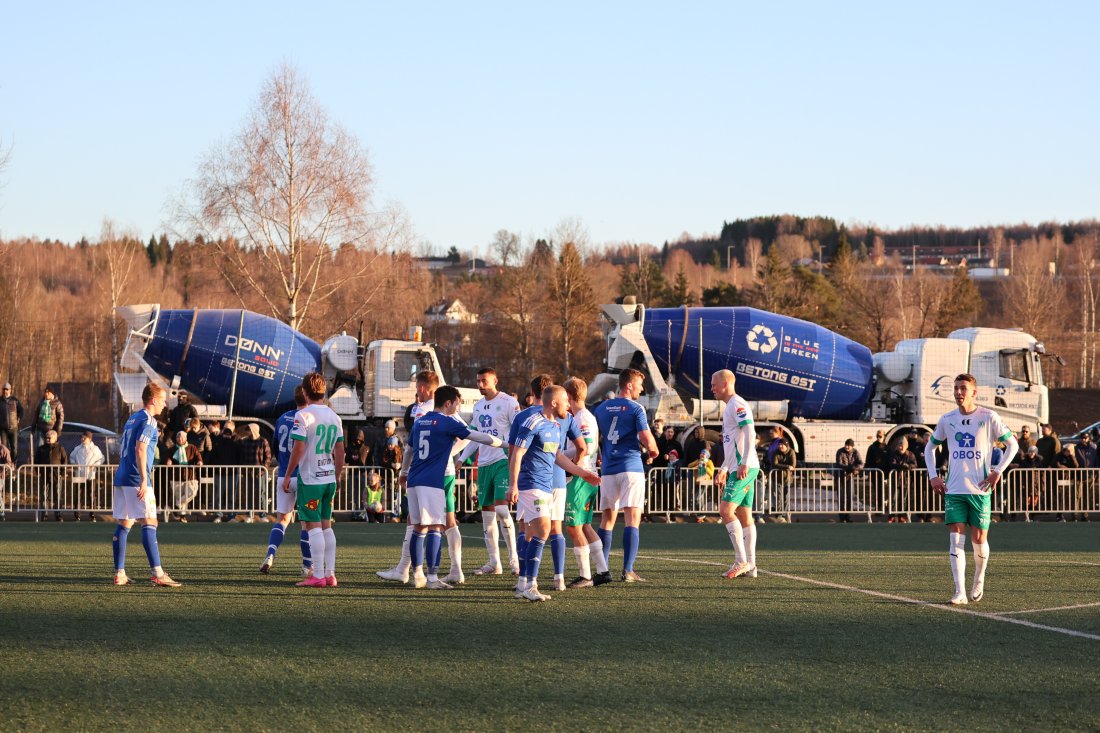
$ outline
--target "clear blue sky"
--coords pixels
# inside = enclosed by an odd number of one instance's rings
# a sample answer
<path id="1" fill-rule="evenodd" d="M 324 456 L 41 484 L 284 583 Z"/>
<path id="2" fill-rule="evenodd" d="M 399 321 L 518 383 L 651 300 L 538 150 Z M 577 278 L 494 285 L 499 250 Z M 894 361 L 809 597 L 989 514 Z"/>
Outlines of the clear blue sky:
<path id="1" fill-rule="evenodd" d="M 404 204 L 419 235 L 440 249 L 484 247 L 499 228 L 541 235 L 565 217 L 579 217 L 596 241 L 660 242 L 690 234 L 717 233 L 723 220 L 774 213 L 819 214 L 891 228 L 911 224 L 975 225 L 1100 217 L 1100 51 L 1100 2 L 880 2 L 546 3 L 35 3 L 8 4 L 0 24 L 0 139 L 13 146 L 11 163 L 0 176 L 0 237 L 95 238 L 105 216 L 145 237 L 164 228 L 167 201 L 191 175 L 203 153 L 238 130 L 264 79 L 284 60 L 299 68 L 332 118 L 349 128 L 369 151 L 377 176 L 377 200 Z"/>

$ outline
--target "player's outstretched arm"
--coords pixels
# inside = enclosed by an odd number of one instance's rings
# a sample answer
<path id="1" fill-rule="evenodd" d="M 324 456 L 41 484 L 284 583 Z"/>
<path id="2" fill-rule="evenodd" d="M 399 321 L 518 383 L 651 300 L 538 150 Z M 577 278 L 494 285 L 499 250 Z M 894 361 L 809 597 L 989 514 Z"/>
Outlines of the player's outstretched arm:
<path id="1" fill-rule="evenodd" d="M 476 431 L 471 431 L 467 437 L 470 441 L 496 448 L 503 446 L 503 442 L 499 437 Z"/>
<path id="2" fill-rule="evenodd" d="M 555 460 L 556 464 L 570 474 L 580 477 L 592 485 L 600 485 L 601 480 L 599 476 L 593 472 L 582 468 L 567 457 L 563 452 L 559 451 L 556 456 Z"/>

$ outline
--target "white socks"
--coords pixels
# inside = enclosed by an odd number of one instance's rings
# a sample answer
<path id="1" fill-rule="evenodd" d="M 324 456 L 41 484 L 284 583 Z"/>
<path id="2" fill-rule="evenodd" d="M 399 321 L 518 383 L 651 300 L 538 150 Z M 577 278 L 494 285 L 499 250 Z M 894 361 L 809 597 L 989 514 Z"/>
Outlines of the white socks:
<path id="1" fill-rule="evenodd" d="M 980 545 L 972 542 L 975 566 L 975 574 L 974 581 L 975 585 L 984 584 L 984 577 L 990 550 L 988 540 Z"/>
<path id="2" fill-rule="evenodd" d="M 326 544 L 323 529 L 316 527 L 308 530 L 308 534 L 311 556 L 313 561 L 314 577 L 322 579 L 326 578 L 328 574 L 326 567 Z"/>
<path id="3" fill-rule="evenodd" d="M 757 527 L 754 523 L 742 528 L 746 540 L 747 562 L 755 567 L 756 561 Z"/>
<path id="4" fill-rule="evenodd" d="M 500 565 L 499 540 L 499 533 L 496 520 L 497 516 L 495 510 L 484 510 L 481 512 L 483 524 L 485 543 L 489 557 L 489 564 L 496 566 Z"/>
<path id="5" fill-rule="evenodd" d="M 508 505 L 497 505 L 494 509 L 500 523 L 500 526 L 504 535 L 509 555 L 509 561 L 510 565 L 514 565 L 519 562 L 516 547 L 516 535 L 514 525 Z"/>
<path id="6" fill-rule="evenodd" d="M 966 560 L 965 555 L 966 535 L 958 533 L 952 532 L 949 535 L 949 549 L 952 572 L 956 594 L 964 593 L 965 581 L 965 570 Z"/>
<path id="7" fill-rule="evenodd" d="M 746 550 L 744 540 L 742 527 L 738 519 L 734 518 L 733 520 L 725 525 L 735 552 L 735 563 L 741 563 L 746 562 Z"/>
<path id="8" fill-rule="evenodd" d="M 609 572 L 609 566 L 603 552 L 603 544 L 601 539 L 597 538 L 593 540 L 589 540 L 588 549 L 590 554 L 590 558 L 594 560 L 596 564 L 596 572 L 603 573 Z"/>
<path id="9" fill-rule="evenodd" d="M 589 546 L 585 545 L 578 546 L 574 544 L 574 552 L 577 563 L 580 577 L 592 579 Z"/>
<path id="10" fill-rule="evenodd" d="M 329 577 L 334 576 L 334 572 L 336 555 L 336 539 L 334 531 L 331 527 L 322 530 L 323 534 L 324 544 L 325 561 L 324 568 L 326 573 L 324 577 Z M 311 540 L 311 554 L 313 550 L 312 538 Z"/>
<path id="11" fill-rule="evenodd" d="M 407 572 L 411 566 L 410 543 L 415 530 L 413 525 L 408 524 L 403 542 L 401 554 L 401 558 L 397 566 L 398 572 Z"/>
<path id="12" fill-rule="evenodd" d="M 455 526 L 450 528 L 445 531 L 448 545 L 448 552 L 451 564 L 451 572 L 461 572 L 462 562 L 462 542 L 459 527 Z"/>

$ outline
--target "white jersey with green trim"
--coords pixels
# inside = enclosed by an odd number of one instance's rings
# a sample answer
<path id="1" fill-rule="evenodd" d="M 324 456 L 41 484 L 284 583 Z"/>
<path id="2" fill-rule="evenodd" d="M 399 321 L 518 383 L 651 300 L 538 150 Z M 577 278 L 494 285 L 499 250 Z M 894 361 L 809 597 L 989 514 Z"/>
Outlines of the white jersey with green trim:
<path id="1" fill-rule="evenodd" d="M 1011 430 L 997 412 L 979 405 L 971 414 L 962 414 L 958 408 L 942 416 L 938 422 L 931 438 L 936 445 L 947 444 L 948 452 L 947 494 L 959 494 L 984 495 L 989 492 L 981 490 L 978 485 L 990 474 L 992 451 L 995 441 L 1005 439 L 1011 435 Z"/>
<path id="2" fill-rule="evenodd" d="M 296 412 L 290 438 L 305 444 L 305 450 L 298 467 L 300 481 L 308 485 L 320 485 L 333 483 L 337 480 L 333 455 L 338 443 L 343 442 L 344 438 L 341 420 L 330 407 L 320 404 L 310 404 Z"/>
<path id="3" fill-rule="evenodd" d="M 744 465 L 749 468 L 760 468 L 759 459 L 755 449 L 756 438 L 752 412 L 747 402 L 735 394 L 727 403 L 723 411 L 722 420 L 722 436 L 725 458 L 723 465 L 732 471 L 739 465 Z M 741 456 L 739 447 L 742 443 L 742 435 L 747 430 L 748 456 Z"/>
<path id="4" fill-rule="evenodd" d="M 506 443 L 513 419 L 520 410 L 518 401 L 509 394 L 499 391 L 493 399 L 482 398 L 475 405 L 473 411 L 473 429 L 499 438 Z M 507 459 L 507 455 L 503 448 L 484 445 L 477 445 L 479 467 Z"/>
<path id="5" fill-rule="evenodd" d="M 596 458 L 598 454 L 599 429 L 594 415 L 584 407 L 577 412 L 573 413 L 573 417 L 588 448 L 588 451 L 583 461 L 579 464 L 581 468 L 594 471 Z M 570 460 L 574 460 L 578 452 L 574 441 L 567 441 L 563 451 Z"/>

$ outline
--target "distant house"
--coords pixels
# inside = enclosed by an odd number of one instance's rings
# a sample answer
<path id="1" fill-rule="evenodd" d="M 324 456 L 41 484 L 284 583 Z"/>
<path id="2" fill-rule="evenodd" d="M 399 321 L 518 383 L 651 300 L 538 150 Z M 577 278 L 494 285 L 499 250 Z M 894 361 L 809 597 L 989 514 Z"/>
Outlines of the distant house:
<path id="1" fill-rule="evenodd" d="M 477 314 L 472 312 L 458 299 L 439 301 L 428 308 L 425 313 L 427 324 L 463 325 L 474 324 L 479 320 Z"/>

